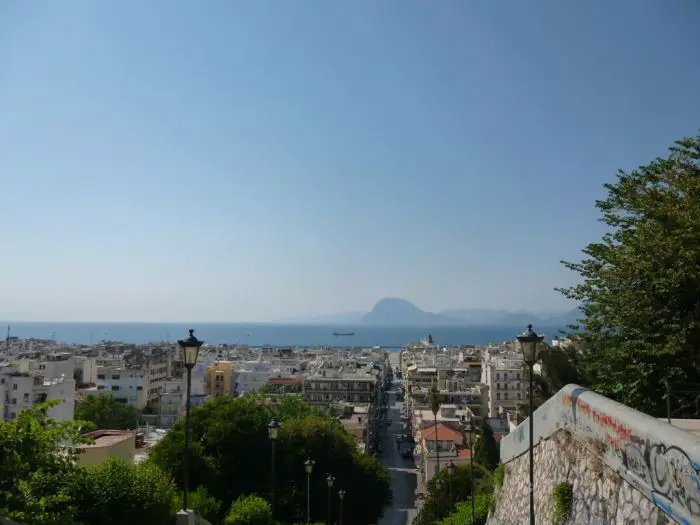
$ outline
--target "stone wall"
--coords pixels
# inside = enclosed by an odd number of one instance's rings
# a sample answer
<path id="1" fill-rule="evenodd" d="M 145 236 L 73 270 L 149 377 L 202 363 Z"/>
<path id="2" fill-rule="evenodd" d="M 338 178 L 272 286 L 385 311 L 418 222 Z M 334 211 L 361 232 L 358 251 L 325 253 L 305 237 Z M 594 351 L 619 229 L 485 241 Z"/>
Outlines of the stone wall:
<path id="1" fill-rule="evenodd" d="M 555 484 L 572 476 L 576 501 L 589 512 L 587 519 L 583 510 L 579 510 L 575 523 L 655 523 L 651 505 L 681 524 L 700 524 L 700 442 L 695 436 L 576 385 L 568 385 L 536 410 L 534 415 L 535 467 L 541 478 L 535 486 L 538 512 L 547 512 L 547 501 Z M 530 425 L 529 418 L 501 441 L 501 459 L 507 470 L 505 483 L 520 495 L 504 501 L 504 510 L 497 509 L 494 518 L 511 519 L 505 508 L 516 503 L 528 511 L 528 494 L 517 492 L 517 487 L 528 482 L 528 440 Z M 614 491 L 615 475 L 620 479 L 616 497 L 622 498 L 620 505 L 613 508 L 601 501 Z M 591 478 L 588 469 L 576 475 L 582 464 L 602 473 L 602 479 L 608 479 L 608 485 Z M 562 472 L 556 465 L 559 460 L 572 471 Z M 571 454 L 579 456 L 580 462 L 571 462 Z M 569 445 L 562 447 L 561 439 L 568 439 Z M 512 523 L 498 520 L 489 523 Z M 626 516 L 629 521 L 616 521 Z M 546 467 L 541 471 L 540 461 Z"/>
<path id="2" fill-rule="evenodd" d="M 535 449 L 535 504 L 537 525 L 554 525 L 555 500 L 553 493 L 555 486 L 563 481 L 573 485 L 573 501 L 571 519 L 566 523 L 593 525 L 603 524 L 628 525 L 659 525 L 673 523 L 663 511 L 601 461 L 594 447 L 577 441 L 567 432 L 562 430 L 541 441 Z M 529 522 L 529 455 L 525 454 L 505 464 L 506 471 L 503 485 L 498 495 L 495 509 L 489 521 L 489 525 L 523 525 Z"/>

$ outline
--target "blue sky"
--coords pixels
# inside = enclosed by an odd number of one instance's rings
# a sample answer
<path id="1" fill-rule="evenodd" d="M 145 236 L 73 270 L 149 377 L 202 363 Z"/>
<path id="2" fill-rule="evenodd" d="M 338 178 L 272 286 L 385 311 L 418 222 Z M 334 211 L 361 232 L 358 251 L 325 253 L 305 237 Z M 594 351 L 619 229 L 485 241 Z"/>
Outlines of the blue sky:
<path id="1" fill-rule="evenodd" d="M 250 321 L 368 309 L 382 296 L 404 297 L 429 310 L 457 307 L 492 307 L 555 310 L 570 306 L 552 289 L 575 279 L 558 261 L 579 258 L 580 249 L 602 233 L 594 203 L 619 168 L 631 169 L 665 152 L 670 142 L 700 129 L 700 6 L 696 0 L 484 1 L 359 0 L 355 1 L 75 1 L 23 2 L 0 2 L 0 223 L 2 227 L 0 319 L 43 320 Z"/>

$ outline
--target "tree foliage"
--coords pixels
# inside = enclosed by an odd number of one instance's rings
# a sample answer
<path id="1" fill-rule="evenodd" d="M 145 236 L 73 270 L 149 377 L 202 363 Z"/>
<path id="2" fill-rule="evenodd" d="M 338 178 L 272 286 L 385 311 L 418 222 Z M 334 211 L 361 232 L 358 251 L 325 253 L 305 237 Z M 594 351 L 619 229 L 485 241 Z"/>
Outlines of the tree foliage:
<path id="1" fill-rule="evenodd" d="M 60 402 L 51 401 L 20 412 L 16 419 L 9 422 L 0 422 L 0 515 L 25 523 L 41 525 L 66 525 L 74 523 L 72 519 L 74 506 L 69 493 L 66 489 L 66 481 L 73 473 L 75 465 L 76 446 L 84 442 L 80 437 L 80 422 L 56 422 L 47 416 L 47 410 Z"/>
<path id="2" fill-rule="evenodd" d="M 229 511 L 224 521 L 224 525 L 270 525 L 272 522 L 272 514 L 270 504 L 264 499 L 254 495 L 249 495 L 240 497 L 233 502 Z"/>
<path id="3" fill-rule="evenodd" d="M 452 525 L 456 524 L 465 525 L 485 525 L 487 521 L 489 511 L 491 507 L 493 495 L 490 493 L 483 493 L 475 496 L 474 505 L 474 519 L 472 522 L 472 512 L 471 499 L 469 498 L 465 501 L 457 504 L 455 512 L 444 518 L 440 521 L 440 525 Z"/>
<path id="4" fill-rule="evenodd" d="M 96 429 L 137 429 L 141 420 L 141 414 L 135 407 L 119 402 L 114 396 L 108 393 L 102 393 L 94 396 L 87 396 L 76 405 L 75 416 L 76 419 L 86 421 L 93 424 Z"/>
<path id="5" fill-rule="evenodd" d="M 308 456 L 316 461 L 311 480 L 312 502 L 312 519 L 323 521 L 326 515 L 326 473 L 331 473 L 336 477 L 335 489 L 348 489 L 344 511 L 345 522 L 359 525 L 376 523 L 391 495 L 387 470 L 373 458 L 359 453 L 355 439 L 345 430 L 337 419 L 321 416 L 295 396 L 283 396 L 278 404 L 267 403 L 258 396 L 252 395 L 239 398 L 219 398 L 191 410 L 191 443 L 190 472 L 191 488 L 201 485 L 226 508 L 241 496 L 256 494 L 269 498 L 271 487 L 271 448 L 267 424 L 275 416 L 281 423 L 276 448 L 275 476 L 276 496 L 275 519 L 292 522 L 305 516 L 306 502 L 306 476 L 303 464 Z M 179 423 L 152 449 L 151 460 L 170 474 L 182 487 L 182 454 L 184 447 L 184 427 Z"/>
<path id="6" fill-rule="evenodd" d="M 223 508 L 222 502 L 212 496 L 204 486 L 200 486 L 193 492 L 189 493 L 188 507 L 211 523 L 220 523 L 224 517 L 222 512 Z"/>
<path id="7" fill-rule="evenodd" d="M 135 464 L 116 458 L 110 458 L 103 463 L 84 469 L 77 469 L 72 476 L 68 490 L 75 505 L 77 521 L 84 524 L 121 525 L 125 524 L 136 525 L 167 524 L 177 504 L 175 487 L 171 480 L 154 465 L 147 463 Z"/>
<path id="8" fill-rule="evenodd" d="M 428 482 L 428 488 L 422 508 L 414 520 L 412 525 L 432 525 L 453 512 L 457 502 L 464 501 L 472 495 L 472 473 L 469 465 L 459 465 L 452 476 L 447 469 L 443 469 Z M 477 493 L 479 489 L 478 480 L 482 475 L 480 470 L 475 464 L 474 469 L 474 489 Z"/>
<path id="9" fill-rule="evenodd" d="M 657 416 L 663 413 L 665 405 L 665 380 L 669 377 L 674 384 L 700 386 L 700 240 L 700 136 L 680 140 L 671 148 L 667 157 L 659 158 L 629 173 L 619 171 L 616 183 L 606 183 L 607 197 L 596 203 L 609 230 L 600 241 L 589 244 L 583 251 L 585 258 L 579 262 L 563 262 L 581 277 L 582 283 L 563 290 L 564 295 L 582 305 L 582 320 L 574 327 L 583 343 L 582 369 L 594 389 L 625 404 Z M 697 391 L 681 402 L 694 406 Z"/>
<path id="10" fill-rule="evenodd" d="M 493 430 L 485 419 L 480 427 L 480 435 L 474 446 L 474 454 L 473 461 L 492 472 L 496 469 L 500 461 L 500 448 L 498 443 L 495 438 Z"/>

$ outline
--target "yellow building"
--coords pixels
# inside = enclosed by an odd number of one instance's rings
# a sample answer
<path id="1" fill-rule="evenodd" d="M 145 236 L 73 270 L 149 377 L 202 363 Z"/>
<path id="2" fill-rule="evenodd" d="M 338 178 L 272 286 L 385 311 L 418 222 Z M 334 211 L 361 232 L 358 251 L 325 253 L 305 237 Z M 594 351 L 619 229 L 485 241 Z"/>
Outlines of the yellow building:
<path id="1" fill-rule="evenodd" d="M 118 430 L 97 430 L 87 434 L 88 437 L 94 440 L 93 444 L 80 446 L 81 452 L 77 457 L 79 464 L 85 467 L 101 463 L 111 457 L 117 457 L 132 462 L 136 447 L 136 434 L 134 431 Z"/>
<path id="2" fill-rule="evenodd" d="M 205 378 L 205 390 L 206 394 L 213 397 L 228 396 L 232 395 L 233 391 L 233 362 L 221 360 L 215 362 L 207 368 Z"/>

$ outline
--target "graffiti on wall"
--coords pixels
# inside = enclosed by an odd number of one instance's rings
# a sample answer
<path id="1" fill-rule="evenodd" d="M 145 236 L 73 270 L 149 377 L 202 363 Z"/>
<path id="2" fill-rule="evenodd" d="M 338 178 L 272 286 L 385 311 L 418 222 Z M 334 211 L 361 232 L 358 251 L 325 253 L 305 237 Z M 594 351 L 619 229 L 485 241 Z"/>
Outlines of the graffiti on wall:
<path id="1" fill-rule="evenodd" d="M 620 452 L 623 450 L 627 443 L 634 439 L 631 428 L 608 414 L 602 412 L 593 408 L 586 402 L 575 396 L 566 393 L 562 399 L 564 406 L 570 409 L 568 412 L 569 416 L 568 421 L 570 426 L 575 430 L 585 434 L 594 435 L 600 435 L 604 445 Z"/>
<path id="2" fill-rule="evenodd" d="M 662 444 L 654 444 L 647 441 L 641 447 L 637 444 L 630 444 L 623 452 L 623 465 L 631 472 L 642 480 L 651 489 L 653 501 L 671 515 L 685 523 L 690 523 L 677 512 L 679 508 L 683 510 L 683 514 L 693 518 L 695 523 L 700 517 L 700 484 L 698 480 L 700 465 L 694 464 L 690 457 L 681 449 L 675 446 L 668 447 Z"/>
<path id="3" fill-rule="evenodd" d="M 679 447 L 654 442 L 636 435 L 631 428 L 614 417 L 594 408 L 577 397 L 567 394 L 562 397 L 562 402 L 567 409 L 565 421 L 572 431 L 595 438 L 603 447 L 602 453 L 619 461 L 624 469 L 634 478 L 639 489 L 649 494 L 655 503 L 667 513 L 682 523 L 700 523 L 700 464 L 694 463 L 687 453 Z"/>

